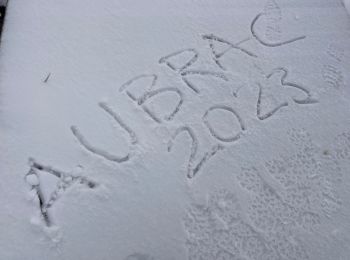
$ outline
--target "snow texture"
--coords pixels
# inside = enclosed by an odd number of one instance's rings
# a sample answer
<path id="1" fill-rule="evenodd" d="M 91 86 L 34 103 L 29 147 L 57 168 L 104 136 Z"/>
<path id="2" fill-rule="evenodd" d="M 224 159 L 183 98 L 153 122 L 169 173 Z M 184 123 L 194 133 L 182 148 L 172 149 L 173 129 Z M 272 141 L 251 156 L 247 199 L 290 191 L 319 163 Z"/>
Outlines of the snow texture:
<path id="1" fill-rule="evenodd" d="M 350 17 L 343 7 L 349 8 L 349 1 L 329 0 L 196 0 L 112 1 L 60 0 L 10 0 L 8 4 L 0 51 L 0 260 L 62 260 L 99 260 L 103 259 L 138 260 L 227 260 L 309 260 L 350 259 L 350 56 Z"/>
<path id="2" fill-rule="evenodd" d="M 343 0 L 344 6 L 349 15 L 350 15 L 350 0 Z"/>

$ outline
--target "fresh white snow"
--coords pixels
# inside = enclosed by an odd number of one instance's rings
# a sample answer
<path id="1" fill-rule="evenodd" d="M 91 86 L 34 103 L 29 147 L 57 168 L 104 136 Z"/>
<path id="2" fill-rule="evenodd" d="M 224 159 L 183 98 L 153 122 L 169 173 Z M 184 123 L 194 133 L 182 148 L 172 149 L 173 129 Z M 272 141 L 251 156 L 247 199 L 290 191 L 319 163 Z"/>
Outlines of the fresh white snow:
<path id="1" fill-rule="evenodd" d="M 69 260 L 155 260 L 234 259 L 238 260 L 309 259 L 321 260 L 350 259 L 350 84 L 350 30 L 349 1 L 329 0 L 198 0 L 156 1 L 10 0 L 0 47 L 0 260 L 64 259 Z"/>

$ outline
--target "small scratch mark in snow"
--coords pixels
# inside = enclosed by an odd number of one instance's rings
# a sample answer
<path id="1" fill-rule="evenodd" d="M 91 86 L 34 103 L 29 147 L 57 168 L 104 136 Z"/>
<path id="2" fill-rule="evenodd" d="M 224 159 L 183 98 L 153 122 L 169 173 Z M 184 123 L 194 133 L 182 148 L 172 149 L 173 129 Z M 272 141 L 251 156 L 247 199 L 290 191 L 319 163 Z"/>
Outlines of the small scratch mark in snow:
<path id="1" fill-rule="evenodd" d="M 48 74 L 44 80 L 43 83 L 47 83 L 51 75 L 51 73 L 48 73 Z"/>

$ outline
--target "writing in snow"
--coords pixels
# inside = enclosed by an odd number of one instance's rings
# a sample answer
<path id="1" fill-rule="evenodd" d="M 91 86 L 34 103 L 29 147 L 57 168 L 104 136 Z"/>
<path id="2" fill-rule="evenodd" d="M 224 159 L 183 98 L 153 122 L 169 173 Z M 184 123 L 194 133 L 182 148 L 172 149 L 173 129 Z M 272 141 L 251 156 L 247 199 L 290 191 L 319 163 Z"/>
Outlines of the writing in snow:
<path id="1" fill-rule="evenodd" d="M 223 57 L 233 50 L 237 51 L 251 59 L 259 59 L 258 55 L 241 45 L 248 41 L 254 41 L 268 48 L 274 48 L 304 40 L 307 36 L 300 36 L 278 42 L 273 42 L 263 39 L 256 28 L 260 18 L 265 14 L 260 13 L 252 20 L 250 28 L 251 35 L 245 39 L 234 43 L 212 34 L 203 35 L 202 39 L 208 43 L 211 51 L 211 60 L 216 64 L 218 69 L 214 71 L 208 70 L 193 69 L 199 58 L 199 52 L 193 48 L 182 49 L 159 59 L 159 65 L 165 65 L 181 78 L 183 86 L 187 87 L 195 94 L 199 94 L 201 89 L 191 81 L 191 77 L 202 77 L 206 79 L 215 79 L 219 81 L 230 83 L 230 74 L 222 62 Z M 201 119 L 209 134 L 218 142 L 201 155 L 198 155 L 198 138 L 194 130 L 188 125 L 180 125 L 169 138 L 168 152 L 171 152 L 176 138 L 181 134 L 187 134 L 190 139 L 190 153 L 187 166 L 187 178 L 192 179 L 200 170 L 206 162 L 229 144 L 239 140 L 243 132 L 248 130 L 236 107 L 225 104 L 216 104 L 207 108 Z M 125 93 L 127 97 L 148 115 L 156 123 L 161 124 L 167 121 L 172 121 L 186 104 L 183 91 L 176 87 L 157 88 L 158 74 L 140 74 L 123 84 L 119 89 L 119 93 Z M 265 120 L 271 117 L 284 107 L 289 105 L 288 100 L 283 100 L 273 107 L 265 111 L 264 106 L 264 93 L 269 81 L 278 79 L 279 86 L 286 91 L 286 95 L 290 95 L 291 91 L 298 94 L 290 99 L 298 105 L 305 105 L 317 103 L 308 89 L 300 84 L 289 80 L 289 70 L 284 67 L 278 67 L 267 73 L 263 73 L 265 79 L 261 82 L 257 81 L 258 97 L 256 101 L 256 117 L 260 120 Z M 71 131 L 83 148 L 98 156 L 113 162 L 122 163 L 131 159 L 132 153 L 119 156 L 99 148 L 98 144 L 91 144 L 77 126 L 71 126 Z M 215 111 L 228 113 L 236 121 L 238 131 L 227 136 L 220 134 L 210 121 L 208 116 Z M 149 104 L 152 99 L 164 93 L 175 95 L 177 101 L 175 105 L 171 104 L 171 112 L 162 117 L 150 109 Z M 107 103 L 102 102 L 98 104 L 102 110 L 114 119 L 129 136 L 131 146 L 139 145 L 137 135 Z M 131 88 L 141 82 L 145 84 L 143 93 L 136 95 Z M 233 98 L 237 98 L 238 90 L 233 92 Z"/>

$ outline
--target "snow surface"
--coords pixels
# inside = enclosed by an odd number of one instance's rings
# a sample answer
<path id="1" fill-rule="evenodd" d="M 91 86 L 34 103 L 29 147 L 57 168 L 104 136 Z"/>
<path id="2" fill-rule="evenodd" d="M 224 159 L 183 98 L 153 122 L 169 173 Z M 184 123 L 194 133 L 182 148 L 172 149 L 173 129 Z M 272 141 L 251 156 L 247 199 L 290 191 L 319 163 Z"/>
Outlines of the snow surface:
<path id="1" fill-rule="evenodd" d="M 349 14 L 350 16 L 350 0 L 343 0 L 344 6 L 347 11 Z"/>
<path id="2" fill-rule="evenodd" d="M 85 260 L 119 259 L 123 260 L 266 259 L 350 259 L 350 77 L 350 20 L 340 0 L 230 0 L 156 1 L 10 0 L 8 7 L 0 51 L 0 260 L 46 259 Z"/>

